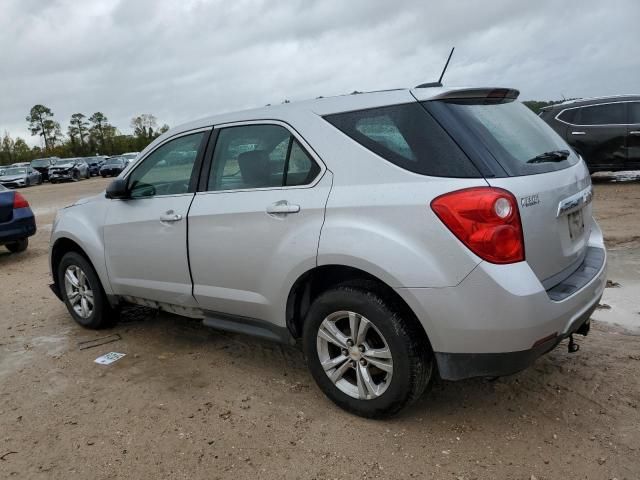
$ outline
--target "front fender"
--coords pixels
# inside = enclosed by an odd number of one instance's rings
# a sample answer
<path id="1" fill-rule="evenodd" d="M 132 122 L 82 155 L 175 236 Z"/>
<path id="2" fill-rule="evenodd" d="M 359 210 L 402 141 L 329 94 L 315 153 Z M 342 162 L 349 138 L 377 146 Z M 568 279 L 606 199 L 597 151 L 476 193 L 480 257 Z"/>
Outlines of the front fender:
<path id="1" fill-rule="evenodd" d="M 108 203 L 103 200 L 98 200 L 60 210 L 53 225 L 49 251 L 49 265 L 53 276 L 55 275 L 52 255 L 55 247 L 63 239 L 69 240 L 77 244 L 83 251 L 93 266 L 102 284 L 104 290 L 107 295 L 113 294 L 106 267 L 103 229 Z"/>

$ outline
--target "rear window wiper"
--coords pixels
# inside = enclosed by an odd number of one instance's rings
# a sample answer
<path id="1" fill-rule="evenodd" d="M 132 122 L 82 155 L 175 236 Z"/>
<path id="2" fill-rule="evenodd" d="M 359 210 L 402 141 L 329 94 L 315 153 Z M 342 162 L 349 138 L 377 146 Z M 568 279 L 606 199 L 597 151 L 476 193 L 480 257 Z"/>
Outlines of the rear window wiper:
<path id="1" fill-rule="evenodd" d="M 525 162 L 531 164 L 536 163 L 555 162 L 559 162 L 567 159 L 570 155 L 570 151 L 566 150 L 555 150 L 542 153 L 531 159 Z"/>

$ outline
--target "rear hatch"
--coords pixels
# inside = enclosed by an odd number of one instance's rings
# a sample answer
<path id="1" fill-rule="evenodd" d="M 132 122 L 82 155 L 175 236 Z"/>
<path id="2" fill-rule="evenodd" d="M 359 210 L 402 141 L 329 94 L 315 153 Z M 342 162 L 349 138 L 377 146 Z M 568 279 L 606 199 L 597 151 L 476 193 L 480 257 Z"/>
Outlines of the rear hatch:
<path id="1" fill-rule="evenodd" d="M 10 191 L 4 189 L 4 187 L 0 186 L 0 223 L 5 223 L 11 221 L 13 217 L 13 205 L 14 193 Z"/>
<path id="2" fill-rule="evenodd" d="M 591 200 L 591 181 L 587 168 L 577 155 L 557 133 L 525 106 L 516 100 L 518 91 L 508 89 L 469 89 L 437 92 L 435 96 L 426 89 L 415 89 L 413 94 L 421 103 L 445 128 L 482 172 L 489 185 L 509 190 L 518 201 L 524 236 L 526 260 L 547 290 L 559 283 L 576 270 L 586 255 L 588 239 L 590 235 L 592 211 Z"/>

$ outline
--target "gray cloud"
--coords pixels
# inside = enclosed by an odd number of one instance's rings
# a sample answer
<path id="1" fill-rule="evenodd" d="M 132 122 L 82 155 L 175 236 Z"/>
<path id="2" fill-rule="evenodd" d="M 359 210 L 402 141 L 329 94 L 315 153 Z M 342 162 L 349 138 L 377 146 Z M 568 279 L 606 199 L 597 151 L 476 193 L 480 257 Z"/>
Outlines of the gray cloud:
<path id="1" fill-rule="evenodd" d="M 502 85 L 520 88 L 524 100 L 639 92 L 640 57 L 634 54 L 639 38 L 636 24 L 640 14 L 640 3 L 634 0 L 513 2 L 506 0 L 431 2 L 416 0 L 374 1 L 304 0 L 276 1 L 257 0 L 215 1 L 193 0 L 110 0 L 87 2 L 64 0 L 3 0 L 3 12 L 0 16 L 0 129 L 29 138 L 24 119 L 33 103 L 50 106 L 65 129 L 71 113 L 103 111 L 119 129 L 128 133 L 131 116 L 147 112 L 172 125 L 222 111 L 352 91 L 408 86 L 436 79 L 451 45 L 457 50 L 444 83 L 452 85 Z"/>

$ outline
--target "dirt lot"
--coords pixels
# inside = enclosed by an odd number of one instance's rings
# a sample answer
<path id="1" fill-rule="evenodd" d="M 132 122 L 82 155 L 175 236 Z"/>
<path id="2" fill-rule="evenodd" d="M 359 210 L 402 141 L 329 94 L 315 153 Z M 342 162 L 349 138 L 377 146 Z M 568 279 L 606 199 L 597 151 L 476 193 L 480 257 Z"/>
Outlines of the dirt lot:
<path id="1" fill-rule="evenodd" d="M 525 372 L 493 381 L 438 382 L 417 404 L 390 421 L 369 421 L 346 414 L 325 399 L 313 382 L 298 351 L 246 337 L 212 331 L 196 321 L 132 310 L 114 330 L 94 333 L 76 326 L 48 289 L 47 246 L 55 209 L 104 188 L 106 181 L 97 178 L 70 185 L 45 185 L 23 190 L 36 211 L 40 229 L 27 252 L 19 255 L 0 254 L 0 478 L 227 478 L 240 479 L 349 478 L 558 479 L 563 478 L 640 479 L 640 343 L 637 333 L 597 321 L 578 353 L 568 354 L 564 343 Z M 610 304 L 614 313 L 622 296 L 627 301 L 627 322 L 632 328 L 640 308 L 632 281 L 640 279 L 640 182 L 606 183 L 596 183 L 595 209 L 611 249 L 610 279 L 622 283 Z M 77 342 L 115 333 L 122 335 L 120 342 L 80 351 Z M 99 366 L 92 361 L 109 350 L 128 354 L 111 366 Z"/>

